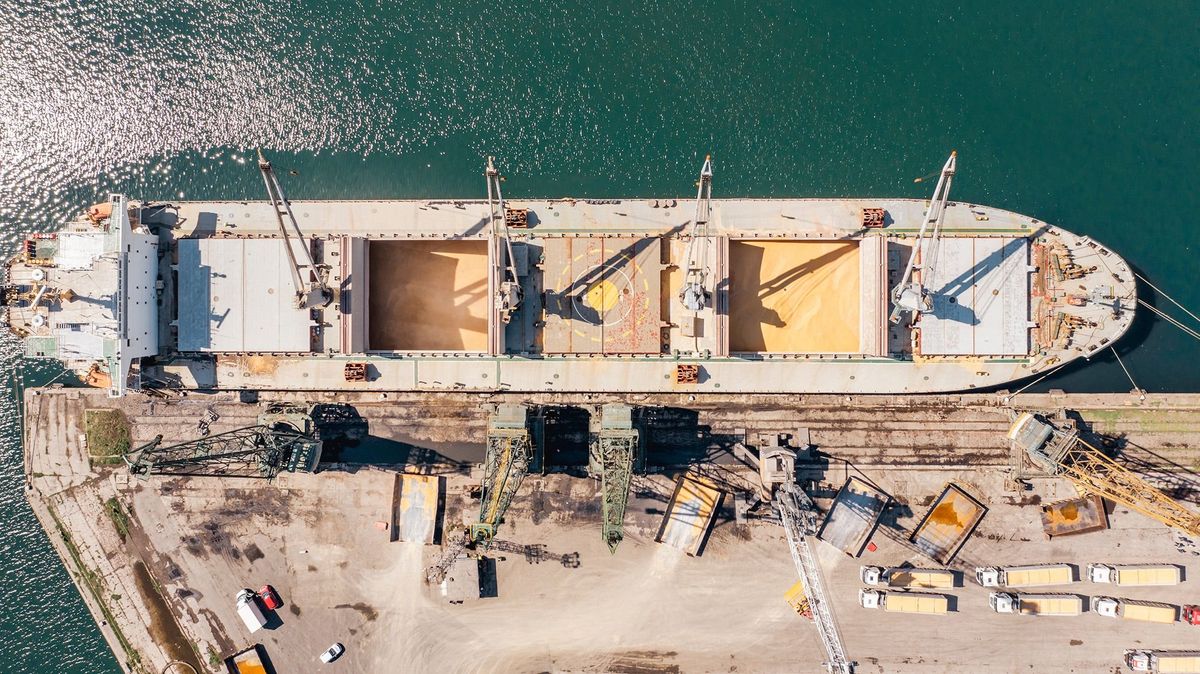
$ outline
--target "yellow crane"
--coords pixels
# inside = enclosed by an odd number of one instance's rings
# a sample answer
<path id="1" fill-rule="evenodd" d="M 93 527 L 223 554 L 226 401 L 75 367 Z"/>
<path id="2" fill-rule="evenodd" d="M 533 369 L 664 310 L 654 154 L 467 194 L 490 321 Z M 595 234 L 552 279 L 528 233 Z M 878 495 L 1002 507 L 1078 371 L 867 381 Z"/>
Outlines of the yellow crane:
<path id="1" fill-rule="evenodd" d="M 1025 451 L 1035 465 L 1049 473 L 1069 479 L 1081 492 L 1095 494 L 1121 504 L 1144 515 L 1194 536 L 1200 536 L 1200 515 L 1183 506 L 1130 470 L 1119 464 L 1078 436 L 1077 432 L 1061 428 L 1030 412 L 1018 414 L 1008 432 L 1009 440 Z"/>

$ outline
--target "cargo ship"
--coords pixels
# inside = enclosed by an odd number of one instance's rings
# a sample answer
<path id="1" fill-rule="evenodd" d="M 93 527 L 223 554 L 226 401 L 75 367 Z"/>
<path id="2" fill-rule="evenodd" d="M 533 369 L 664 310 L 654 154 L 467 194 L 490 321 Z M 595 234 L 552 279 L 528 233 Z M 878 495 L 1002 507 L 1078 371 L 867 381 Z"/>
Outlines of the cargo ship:
<path id="1" fill-rule="evenodd" d="M 706 157 L 692 198 L 504 200 L 501 175 L 490 158 L 485 169 L 486 198 L 437 200 L 290 201 L 269 161 L 259 156 L 267 198 L 257 202 L 140 201 L 118 194 L 85 210 L 56 233 L 31 234 L 4 268 L 3 317 L 30 357 L 59 359 L 86 382 L 115 396 L 146 389 L 323 391 L 886 393 L 950 392 L 1006 386 L 1099 353 L 1129 330 L 1137 300 L 1134 273 L 1119 255 L 1090 238 L 1014 212 L 948 199 L 958 158 L 947 159 L 930 199 L 713 199 L 713 163 Z"/>

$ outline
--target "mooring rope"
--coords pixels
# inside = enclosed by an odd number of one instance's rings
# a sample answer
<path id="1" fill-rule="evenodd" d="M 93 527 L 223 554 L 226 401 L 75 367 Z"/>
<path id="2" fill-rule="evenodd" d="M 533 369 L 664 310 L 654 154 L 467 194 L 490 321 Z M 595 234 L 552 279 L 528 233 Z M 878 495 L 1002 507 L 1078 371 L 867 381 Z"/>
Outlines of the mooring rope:
<path id="1" fill-rule="evenodd" d="M 1014 393 L 1007 396 L 1003 399 L 1003 404 L 1011 406 L 1012 399 L 1043 380 L 1047 377 L 1063 367 L 1068 363 L 1064 362 L 1048 370 L 1036 379 L 1031 382 Z"/>
<path id="2" fill-rule="evenodd" d="M 1150 311 L 1165 321 L 1174 326 L 1195 339 L 1200 340 L 1200 332 L 1184 324 L 1180 321 L 1148 303 L 1144 300 L 1138 299 L 1138 304 Z"/>
<path id="3" fill-rule="evenodd" d="M 1200 316 L 1192 312 L 1159 288 L 1143 276 L 1134 272 L 1135 277 L 1142 281 L 1161 295 L 1166 299 L 1186 313 L 1193 319 L 1200 323 Z"/>
<path id="4" fill-rule="evenodd" d="M 1139 400 L 1144 401 L 1146 398 L 1144 393 L 1134 380 L 1129 370 L 1125 365 L 1119 355 L 1114 345 L 1112 352 L 1127 376 L 1133 388 L 1138 394 Z"/>

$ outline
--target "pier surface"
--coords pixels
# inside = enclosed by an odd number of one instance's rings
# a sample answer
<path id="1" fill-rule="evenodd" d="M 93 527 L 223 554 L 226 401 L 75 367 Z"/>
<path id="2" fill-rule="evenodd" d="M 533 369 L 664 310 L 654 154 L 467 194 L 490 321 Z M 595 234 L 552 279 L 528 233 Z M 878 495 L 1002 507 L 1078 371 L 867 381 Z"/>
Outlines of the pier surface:
<path id="1" fill-rule="evenodd" d="M 321 394 L 259 396 L 257 403 L 242 403 L 236 394 L 111 398 L 90 389 L 38 389 L 25 392 L 28 498 L 121 663 L 131 671 L 161 672 L 174 660 L 214 673 L 220 658 L 259 642 L 278 673 L 313 671 L 319 651 L 337 640 L 347 646 L 338 671 L 383 672 L 402 662 L 409 671 L 818 671 L 825 655 L 813 625 L 795 614 L 782 598 L 796 577 L 781 527 L 759 518 L 739 522 L 728 494 L 753 492 L 755 474 L 732 457 L 731 446 L 751 434 L 808 431 L 817 452 L 798 466 L 822 509 L 849 475 L 862 476 L 893 496 L 895 502 L 871 540 L 877 549 L 854 560 L 823 542 L 817 548 L 846 645 L 860 672 L 1114 672 L 1126 647 L 1177 649 L 1195 642 L 1195 627 L 1124 622 L 1089 614 L 1064 619 L 998 615 L 987 607 L 988 591 L 973 581 L 973 566 L 1055 562 L 1166 563 L 1185 567 L 1185 583 L 1175 588 L 1126 588 L 1082 582 L 1060 590 L 1088 596 L 1119 594 L 1180 605 L 1200 601 L 1200 544 L 1120 506 L 1110 511 L 1110 530 L 1046 541 L 1038 506 L 1076 496 L 1069 482 L 1029 474 L 1030 491 L 1014 492 L 1007 486 L 1009 410 L 1000 394 L 905 397 L 656 395 L 625 398 L 626 403 L 659 408 L 647 433 L 649 473 L 635 478 L 621 547 L 611 555 L 600 536 L 599 483 L 584 476 L 586 429 L 564 413 L 548 427 L 547 475 L 530 475 L 504 519 L 493 551 L 495 596 L 450 606 L 423 582 L 424 569 L 439 556 L 439 546 L 394 540 L 400 474 L 436 475 L 443 481 L 445 532 L 475 517 L 487 403 L 537 403 L 557 409 L 609 401 L 599 395 L 338 394 L 369 422 L 370 437 L 354 446 L 333 449 L 317 474 L 284 473 L 273 481 L 210 477 L 134 479 L 122 465 L 98 465 L 84 445 L 87 410 L 118 409 L 127 417 L 135 446 L 161 434 L 167 443 L 195 439 L 198 421 L 209 408 L 219 414 L 212 433 L 251 425 L 269 398 L 327 402 Z M 1084 427 L 1108 440 L 1118 459 L 1194 509 L 1200 501 L 1200 395 L 1117 395 L 1022 394 L 1012 402 L 1021 409 L 1072 410 Z M 906 543 L 907 536 L 950 480 L 981 500 L 989 511 L 950 567 L 965 573 L 948 616 L 901 615 L 858 606 L 859 564 L 935 566 Z M 728 493 L 703 553 L 695 558 L 654 541 L 677 476 L 691 470 L 721 485 Z M 234 594 L 271 583 L 285 602 L 268 628 L 250 635 L 234 611 Z"/>

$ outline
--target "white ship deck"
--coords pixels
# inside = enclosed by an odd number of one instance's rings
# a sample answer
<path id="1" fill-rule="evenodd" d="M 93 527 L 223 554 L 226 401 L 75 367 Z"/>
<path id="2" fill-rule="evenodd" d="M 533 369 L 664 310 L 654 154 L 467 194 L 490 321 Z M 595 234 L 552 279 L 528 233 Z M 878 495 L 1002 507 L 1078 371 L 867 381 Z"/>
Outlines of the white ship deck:
<path id="1" fill-rule="evenodd" d="M 290 202 L 309 245 L 335 291 L 334 301 L 320 309 L 294 309 L 282 240 L 269 202 L 189 202 L 148 205 L 137 215 L 157 230 L 164 250 L 159 359 L 143 368 L 143 376 L 158 385 L 211 389 L 335 390 L 619 391 L 824 392 L 862 393 L 951 391 L 1003 385 L 1098 351 L 1125 332 L 1133 318 L 1134 278 L 1123 259 L 1090 240 L 1009 211 L 961 203 L 948 205 L 936 262 L 924 282 L 934 297 L 933 309 L 912 322 L 889 324 L 890 298 L 928 203 L 917 199 L 713 200 L 706 265 L 713 272 L 713 300 L 699 312 L 685 311 L 678 298 L 693 201 L 684 199 L 588 200 L 507 200 L 507 207 L 529 210 L 529 228 L 511 230 L 525 302 L 505 325 L 494 297 L 501 274 L 486 201 L 392 201 Z M 885 209 L 885 227 L 862 228 L 863 208 Z M 346 363 L 367 364 L 366 381 L 348 381 Z"/>

